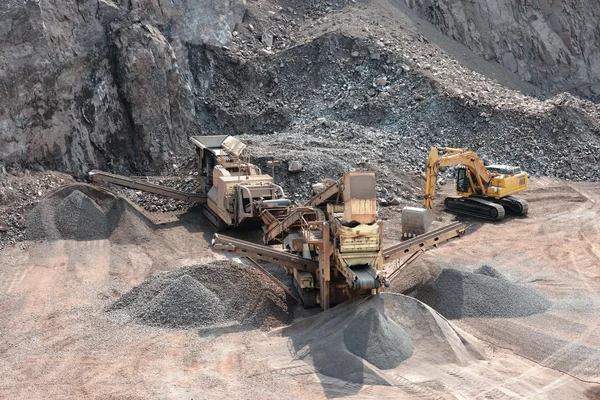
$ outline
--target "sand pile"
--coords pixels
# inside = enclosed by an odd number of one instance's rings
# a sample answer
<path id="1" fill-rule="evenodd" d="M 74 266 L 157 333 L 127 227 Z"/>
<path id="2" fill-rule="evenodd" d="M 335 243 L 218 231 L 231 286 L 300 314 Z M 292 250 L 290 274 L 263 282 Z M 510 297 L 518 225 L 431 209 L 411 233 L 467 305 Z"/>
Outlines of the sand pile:
<path id="1" fill-rule="evenodd" d="M 235 322 L 252 327 L 270 328 L 286 324 L 292 321 L 294 301 L 288 298 L 284 291 L 259 272 L 247 265 L 223 260 L 201 265 L 195 265 L 171 271 L 152 277 L 123 295 L 113 304 L 108 307 L 108 311 L 124 312 L 131 319 L 144 324 L 169 328 L 207 327 L 219 324 Z"/>
<path id="2" fill-rule="evenodd" d="M 319 373 L 339 379 L 355 383 L 385 385 L 389 384 L 380 370 L 391 369 L 409 363 L 426 363 L 438 365 L 442 363 L 457 363 L 464 364 L 480 358 L 482 353 L 479 345 L 476 340 L 452 326 L 429 307 L 411 297 L 389 293 L 384 293 L 379 295 L 347 302 L 315 316 L 299 322 L 283 329 L 282 334 L 289 337 L 292 345 L 293 356 L 312 365 Z"/>
<path id="3" fill-rule="evenodd" d="M 440 274 L 432 283 L 425 285 L 417 291 L 415 297 L 434 308 L 447 319 L 457 319 L 469 317 L 508 318 L 522 317 L 542 313 L 548 310 L 550 303 L 539 291 L 534 288 L 511 283 L 492 267 L 483 266 L 474 273 L 450 269 L 443 269 Z"/>
<path id="4" fill-rule="evenodd" d="M 74 240 L 81 241 L 109 239 L 117 243 L 139 243 L 149 239 L 153 231 L 153 224 L 139 209 L 124 198 L 116 196 L 107 190 L 94 186 L 82 184 L 74 184 L 61 187 L 51 192 L 43 198 L 29 214 L 27 227 L 28 239 L 33 240 Z"/>

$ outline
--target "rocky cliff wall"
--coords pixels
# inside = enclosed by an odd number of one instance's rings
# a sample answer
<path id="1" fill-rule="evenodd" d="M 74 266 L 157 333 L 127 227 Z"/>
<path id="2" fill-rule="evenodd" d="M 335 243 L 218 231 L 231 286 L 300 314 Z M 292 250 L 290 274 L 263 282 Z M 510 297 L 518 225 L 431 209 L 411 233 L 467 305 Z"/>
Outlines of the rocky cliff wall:
<path id="1" fill-rule="evenodd" d="M 600 2 L 595 0 L 397 0 L 405 2 L 422 17 L 436 25 L 443 33 L 464 44 L 485 58 L 497 61 L 511 71 L 516 73 L 524 80 L 550 91 L 569 91 L 600 101 Z"/>
<path id="2" fill-rule="evenodd" d="M 226 45 L 231 37 L 231 32 L 244 15 L 244 0 L 180 0 L 167 2 L 158 0 L 5 0 L 0 3 L 0 163 L 50 168 L 81 175 L 92 168 L 108 168 L 126 171 L 162 169 L 171 151 L 176 152 L 187 144 L 187 137 L 197 129 L 193 97 L 194 81 L 188 65 L 188 49 L 190 45 Z"/>

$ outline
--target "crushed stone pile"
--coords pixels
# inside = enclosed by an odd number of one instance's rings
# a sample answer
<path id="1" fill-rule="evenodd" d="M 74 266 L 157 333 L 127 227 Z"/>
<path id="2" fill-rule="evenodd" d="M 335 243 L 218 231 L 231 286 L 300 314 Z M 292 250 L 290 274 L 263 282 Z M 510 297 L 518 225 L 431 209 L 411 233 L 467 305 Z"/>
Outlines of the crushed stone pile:
<path id="1" fill-rule="evenodd" d="M 181 165 L 177 169 L 173 168 L 166 169 L 163 173 L 170 176 L 146 177 L 146 180 L 151 183 L 191 193 L 200 191 L 197 167 L 195 156 L 182 157 L 178 157 Z M 113 184 L 109 184 L 109 189 L 126 197 L 145 210 L 152 212 L 169 212 L 189 209 L 193 205 L 188 202 L 170 198 L 134 189 L 128 188 Z"/>
<path id="2" fill-rule="evenodd" d="M 475 269 L 474 273 L 487 276 L 494 278 L 506 280 L 506 278 L 498 271 L 494 268 L 486 264 L 485 264 Z"/>
<path id="3" fill-rule="evenodd" d="M 381 294 L 354 300 L 341 304 L 327 311 L 301 321 L 283 329 L 281 334 L 290 338 L 292 355 L 313 366 L 318 373 L 346 381 L 363 384 L 386 385 L 390 384 L 380 371 L 403 366 L 408 368 L 412 365 L 450 363 L 464 364 L 482 358 L 483 350 L 477 340 L 451 325 L 428 306 L 411 297 L 390 293 Z"/>
<path id="4" fill-rule="evenodd" d="M 414 350 L 414 345 L 405 330 L 389 318 L 373 308 L 369 308 L 366 312 L 362 313 L 350 321 L 344 330 L 344 343 L 348 350 L 357 356 L 362 358 L 381 369 L 389 369 L 397 367 L 401 362 L 411 357 Z"/>
<path id="5" fill-rule="evenodd" d="M 63 239 L 82 240 L 95 240 L 106 239 L 108 236 L 108 222 L 106 216 L 100 207 L 89 197 L 78 190 L 74 190 L 70 195 L 58 203 L 55 220 L 57 229 Z"/>
<path id="6" fill-rule="evenodd" d="M 61 187 L 47 194 L 30 212 L 27 225 L 27 232 L 29 240 L 69 240 L 84 241 L 109 239 L 116 243 L 131 243 L 136 244 L 149 239 L 153 231 L 153 224 L 139 209 L 123 197 L 119 197 L 104 189 L 86 184 L 74 184 Z"/>
<path id="7" fill-rule="evenodd" d="M 432 307 L 445 317 L 449 319 L 457 319 L 471 317 L 504 318 L 512 318 L 528 316 L 545 312 L 550 307 L 550 303 L 541 292 L 531 287 L 511 283 L 492 267 L 484 266 L 474 273 L 450 269 L 443 269 L 438 277 L 431 283 L 425 285 L 417 291 L 415 297 Z"/>
<path id="8" fill-rule="evenodd" d="M 58 187 L 72 182 L 73 178 L 69 175 L 53 172 L 18 172 L 4 173 L 0 165 L 0 250 L 9 245 L 13 245 L 27 239 L 27 217 L 30 212 L 38 203 L 46 193 Z"/>
<path id="9" fill-rule="evenodd" d="M 216 324 L 224 318 L 225 310 L 219 298 L 211 291 L 195 279 L 188 275 L 183 275 L 177 279 L 150 301 L 143 313 L 139 316 L 140 320 L 149 325 L 166 326 L 181 328 Z"/>
<path id="10" fill-rule="evenodd" d="M 201 328 L 235 322 L 241 325 L 268 329 L 290 323 L 293 317 L 294 300 L 288 298 L 285 292 L 259 272 L 244 264 L 223 260 L 201 265 L 194 265 L 167 272 L 148 279 L 124 294 L 106 309 L 110 312 L 122 312 L 133 320 L 143 324 L 174 329 L 194 327 Z"/>

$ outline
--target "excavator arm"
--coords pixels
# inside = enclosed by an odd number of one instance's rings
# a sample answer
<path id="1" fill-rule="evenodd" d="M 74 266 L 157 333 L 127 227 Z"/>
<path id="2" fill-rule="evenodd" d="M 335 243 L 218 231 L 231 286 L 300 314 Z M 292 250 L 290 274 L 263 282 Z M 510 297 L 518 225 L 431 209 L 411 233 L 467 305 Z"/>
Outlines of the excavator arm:
<path id="1" fill-rule="evenodd" d="M 429 153 L 426 169 L 426 183 L 424 201 L 424 208 L 429 209 L 433 209 L 433 197 L 435 193 L 437 178 L 440 167 L 459 165 L 464 166 L 472 173 L 468 176 L 473 193 L 482 194 L 486 192 L 488 186 L 494 175 L 487 170 L 482 161 L 477 154 L 470 150 L 445 147 L 432 147 Z M 471 176 L 476 177 L 474 182 Z"/>

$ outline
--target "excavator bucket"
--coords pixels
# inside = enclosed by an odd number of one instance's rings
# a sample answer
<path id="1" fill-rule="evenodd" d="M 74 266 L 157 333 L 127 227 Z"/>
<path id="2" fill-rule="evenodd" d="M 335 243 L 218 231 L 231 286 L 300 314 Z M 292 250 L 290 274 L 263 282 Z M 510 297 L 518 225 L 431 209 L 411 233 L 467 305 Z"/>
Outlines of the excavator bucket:
<path id="1" fill-rule="evenodd" d="M 404 207 L 402 211 L 402 232 L 404 237 L 414 237 L 426 233 L 429 228 L 433 218 L 432 212 L 429 208 L 408 207 Z"/>

